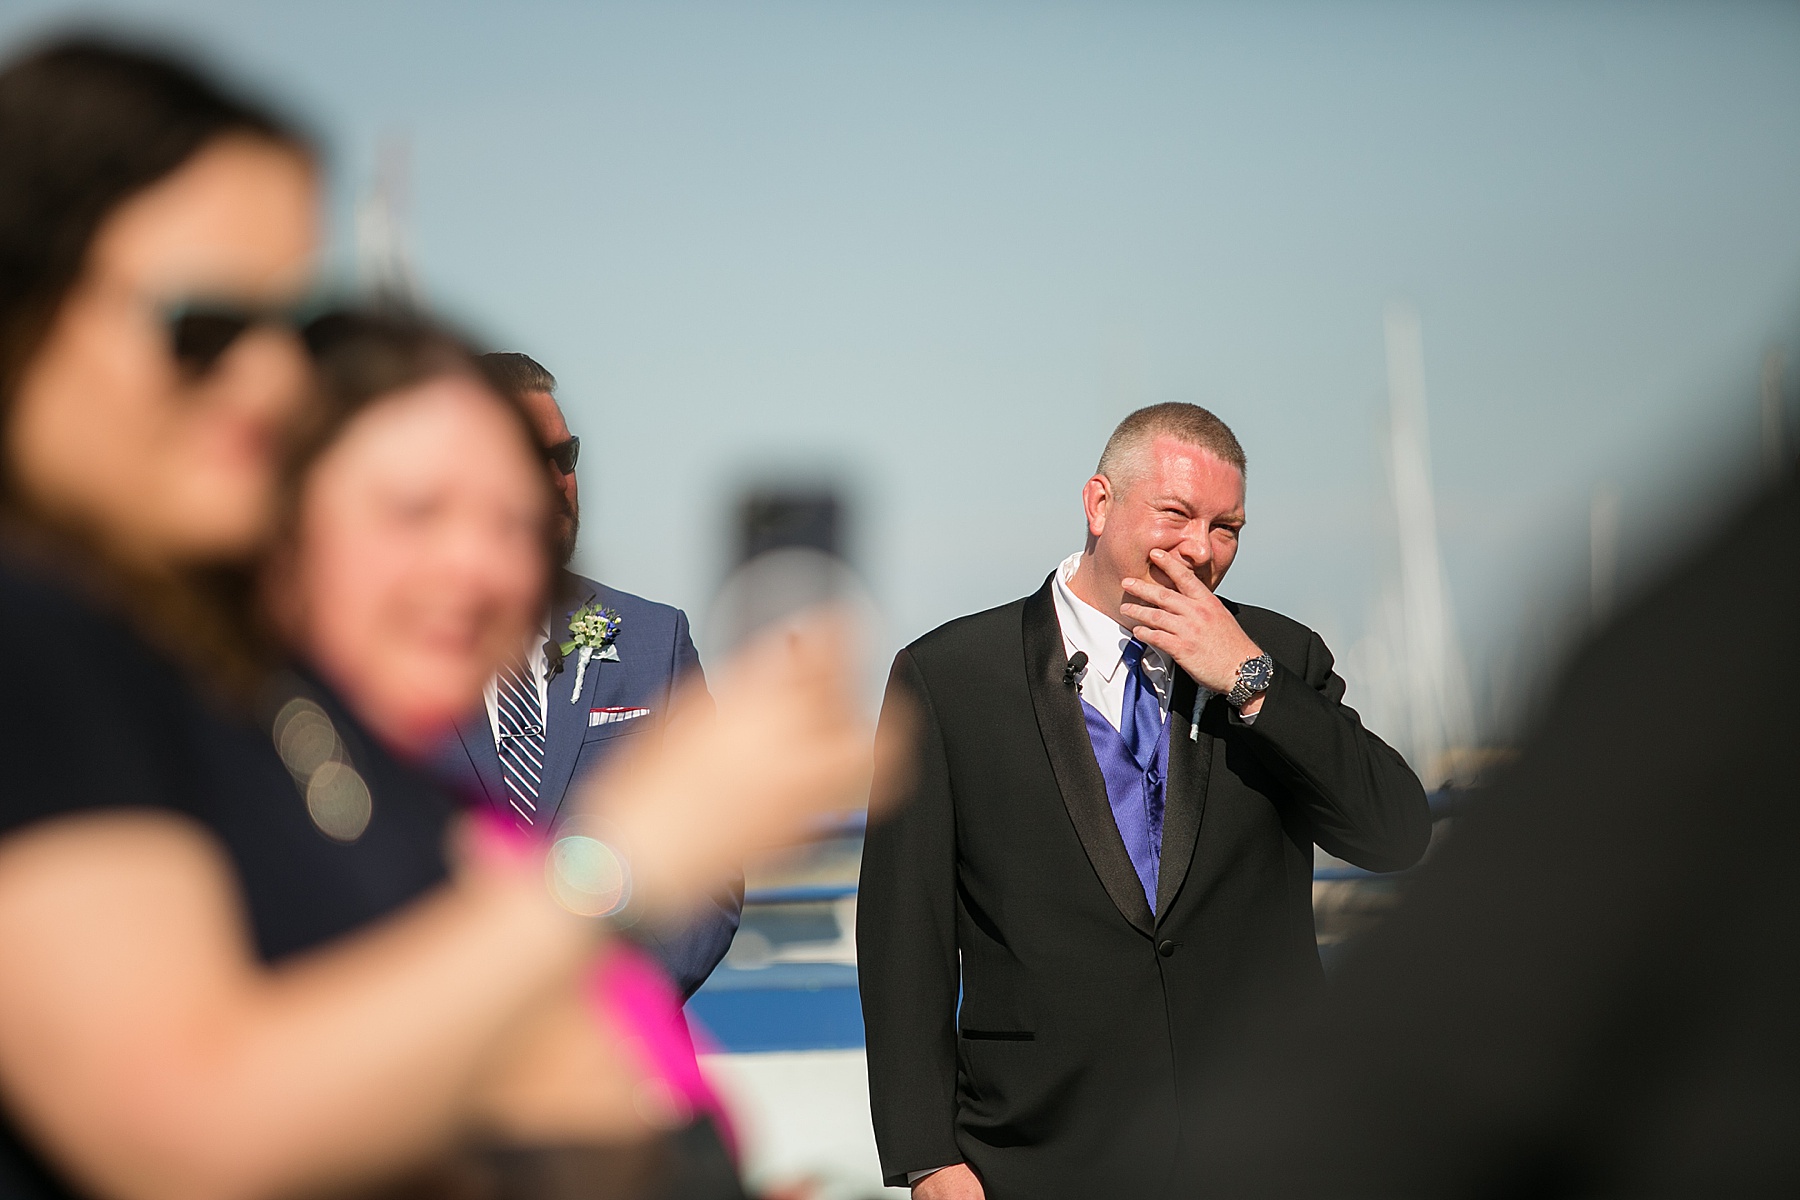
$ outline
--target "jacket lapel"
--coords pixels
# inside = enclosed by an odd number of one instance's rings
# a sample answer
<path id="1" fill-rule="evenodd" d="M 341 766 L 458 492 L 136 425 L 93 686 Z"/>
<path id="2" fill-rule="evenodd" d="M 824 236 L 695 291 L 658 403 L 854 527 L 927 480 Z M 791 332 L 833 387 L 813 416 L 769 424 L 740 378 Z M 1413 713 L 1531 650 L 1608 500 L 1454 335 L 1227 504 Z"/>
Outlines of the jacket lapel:
<path id="1" fill-rule="evenodd" d="M 587 722 L 597 681 L 607 664 L 590 658 L 579 696 L 572 700 L 580 651 L 570 654 L 562 669 L 548 679 L 546 687 L 546 740 L 544 766 L 539 793 L 540 824 L 547 827 L 555 821 L 564 801 L 587 730 Z M 559 644 L 566 640 L 570 615 L 593 596 L 588 590 L 559 588 L 558 601 L 552 610 L 550 640 Z"/>
<path id="2" fill-rule="evenodd" d="M 1091 864 L 1112 902 L 1133 926 L 1147 935 L 1155 925 L 1145 895 L 1113 818 L 1103 779 L 1089 739 L 1076 688 L 1064 682 L 1067 660 L 1053 601 L 1051 580 L 1023 603 L 1023 638 L 1030 690 L 1042 738 L 1067 811 Z"/>
<path id="3" fill-rule="evenodd" d="M 1195 711 L 1200 689 L 1185 671 L 1175 668 L 1170 700 L 1170 745 L 1162 844 L 1158 876 L 1157 919 L 1167 914 L 1189 871 L 1202 819 L 1216 738 L 1202 727 L 1194 737 L 1194 726 L 1203 725 L 1201 712 Z"/>
<path id="4" fill-rule="evenodd" d="M 458 739 L 473 768 L 475 776 L 488 803 L 503 812 L 511 812 L 491 727 L 485 705 L 459 724 L 457 728 Z"/>

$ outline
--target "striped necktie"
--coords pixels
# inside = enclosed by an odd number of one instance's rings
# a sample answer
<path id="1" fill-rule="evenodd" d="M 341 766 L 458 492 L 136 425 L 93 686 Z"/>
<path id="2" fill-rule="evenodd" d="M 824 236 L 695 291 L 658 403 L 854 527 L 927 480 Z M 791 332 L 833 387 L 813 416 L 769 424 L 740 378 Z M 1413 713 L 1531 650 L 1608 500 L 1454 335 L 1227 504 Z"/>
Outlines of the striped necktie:
<path id="1" fill-rule="evenodd" d="M 504 781 L 509 791 L 510 803 L 527 824 L 535 823 L 545 748 L 544 726 L 538 687 L 531 671 L 522 656 L 516 655 L 501 667 L 496 677 L 496 698 L 498 733 L 497 748 Z"/>

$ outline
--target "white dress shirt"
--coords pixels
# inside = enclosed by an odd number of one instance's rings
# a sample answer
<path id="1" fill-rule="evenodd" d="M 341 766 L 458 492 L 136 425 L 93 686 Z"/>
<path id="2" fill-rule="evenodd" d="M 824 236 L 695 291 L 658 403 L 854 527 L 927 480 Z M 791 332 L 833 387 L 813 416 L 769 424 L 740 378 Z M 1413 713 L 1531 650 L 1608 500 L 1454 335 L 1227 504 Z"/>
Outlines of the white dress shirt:
<path id="1" fill-rule="evenodd" d="M 1075 595 L 1068 585 L 1080 562 L 1080 552 L 1066 558 L 1057 570 L 1053 586 L 1053 597 L 1067 656 L 1072 657 L 1077 650 L 1087 653 L 1089 661 L 1080 681 L 1081 698 L 1097 710 L 1116 728 L 1120 729 L 1127 673 L 1120 670 L 1124 649 L 1133 638 L 1131 632 Z M 1143 659 L 1145 676 L 1156 692 L 1162 712 L 1167 715 L 1173 667 L 1165 653 L 1146 644 Z M 1216 693 L 1196 681 L 1195 715 L 1199 713 Z M 1242 716 L 1238 718 L 1246 725 L 1255 724 L 1256 714 Z"/>
<path id="2" fill-rule="evenodd" d="M 1084 651 L 1088 660 L 1079 680 L 1080 697 L 1100 712 L 1115 729 L 1120 730 L 1128 672 L 1121 670 L 1124 652 L 1133 638 L 1130 631 L 1074 594 L 1069 585 L 1082 557 L 1078 551 L 1061 562 L 1053 581 L 1053 599 L 1067 658 Z M 1171 679 L 1170 660 L 1159 650 L 1146 644 L 1142 660 L 1145 677 L 1155 690 L 1162 713 L 1167 714 Z"/>

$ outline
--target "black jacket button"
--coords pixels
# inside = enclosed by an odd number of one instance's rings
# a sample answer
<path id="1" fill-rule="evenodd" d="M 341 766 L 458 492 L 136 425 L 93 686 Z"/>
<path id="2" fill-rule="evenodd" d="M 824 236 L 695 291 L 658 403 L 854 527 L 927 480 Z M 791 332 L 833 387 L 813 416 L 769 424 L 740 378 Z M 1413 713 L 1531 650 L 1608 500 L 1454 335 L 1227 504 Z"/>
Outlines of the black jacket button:
<path id="1" fill-rule="evenodd" d="M 1173 956 L 1176 950 L 1176 943 L 1170 940 L 1163 940 L 1157 944 L 1157 952 L 1165 958 Z"/>

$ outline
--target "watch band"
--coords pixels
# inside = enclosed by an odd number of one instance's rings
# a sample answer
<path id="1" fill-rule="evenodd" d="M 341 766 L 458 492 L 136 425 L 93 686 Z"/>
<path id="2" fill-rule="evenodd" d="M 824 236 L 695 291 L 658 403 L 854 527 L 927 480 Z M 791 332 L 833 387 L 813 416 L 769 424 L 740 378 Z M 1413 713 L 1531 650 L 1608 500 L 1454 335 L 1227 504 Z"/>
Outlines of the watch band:
<path id="1" fill-rule="evenodd" d="M 1247 704 L 1258 694 L 1266 690 L 1272 681 L 1273 661 L 1269 655 L 1263 653 L 1247 659 L 1239 665 L 1235 681 L 1226 694 L 1226 701 L 1234 708 L 1240 709 Z"/>

